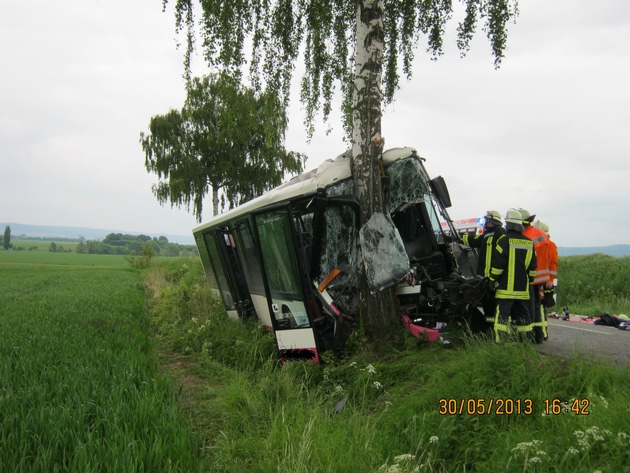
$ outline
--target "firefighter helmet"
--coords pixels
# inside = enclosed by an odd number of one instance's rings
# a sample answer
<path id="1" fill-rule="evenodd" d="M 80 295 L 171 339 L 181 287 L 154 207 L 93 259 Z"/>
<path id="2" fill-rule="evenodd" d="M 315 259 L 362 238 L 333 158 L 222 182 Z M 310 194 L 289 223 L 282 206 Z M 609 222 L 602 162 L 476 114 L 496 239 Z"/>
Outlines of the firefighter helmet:
<path id="1" fill-rule="evenodd" d="M 532 223 L 536 216 L 536 214 L 532 214 L 527 210 L 523 208 L 518 208 L 520 209 L 516 209 L 521 215 L 521 217 L 523 222 L 522 223 L 526 225 L 530 225 Z"/>
<path id="2" fill-rule="evenodd" d="M 525 231 L 524 230 L 521 213 L 517 210 L 511 209 L 506 212 L 506 216 L 505 220 L 506 224 L 506 228 L 509 230 L 515 230 L 521 232 Z"/>
<path id="3" fill-rule="evenodd" d="M 489 222 L 495 225 L 500 226 L 502 225 L 502 217 L 500 212 L 496 210 L 488 210 L 484 216 L 485 222 L 487 223 Z"/>
<path id="4" fill-rule="evenodd" d="M 534 224 L 534 226 L 544 232 L 548 235 L 549 233 L 549 227 L 546 223 L 539 220 L 537 220 Z"/>

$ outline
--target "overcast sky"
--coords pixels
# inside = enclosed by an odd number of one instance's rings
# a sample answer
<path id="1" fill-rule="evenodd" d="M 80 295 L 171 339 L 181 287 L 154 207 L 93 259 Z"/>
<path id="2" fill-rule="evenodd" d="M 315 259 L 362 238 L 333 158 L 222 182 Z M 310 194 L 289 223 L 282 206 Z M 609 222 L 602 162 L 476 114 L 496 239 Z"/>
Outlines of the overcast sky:
<path id="1" fill-rule="evenodd" d="M 451 37 L 440 60 L 431 61 L 420 46 L 412 82 L 403 81 L 395 103 L 384 111 L 383 126 L 386 147 L 414 146 L 425 159 L 429 174 L 445 176 L 454 206 L 449 210 L 454 219 L 481 216 L 488 209 L 526 208 L 550 225 L 552 238 L 561 246 L 589 246 L 630 243 L 630 19 L 630 2 L 619 0 L 521 0 L 519 20 L 509 26 L 508 47 L 501 69 L 495 71 L 488 41 L 480 33 L 467 57 L 461 60 Z M 150 189 L 156 178 L 146 172 L 138 133 L 147 129 L 150 117 L 184 105 L 182 50 L 176 49 L 173 8 L 161 12 L 161 0 L 40 0 L 20 1 L 0 0 L 0 81 L 0 222 L 40 225 L 79 226 L 133 232 L 189 235 L 197 221 L 186 211 L 159 206 Z M 287 148 L 308 154 L 307 170 L 344 151 L 340 125 L 326 136 L 327 125 L 321 123 L 311 144 L 305 142 L 302 111 L 295 95 L 291 109 Z"/>

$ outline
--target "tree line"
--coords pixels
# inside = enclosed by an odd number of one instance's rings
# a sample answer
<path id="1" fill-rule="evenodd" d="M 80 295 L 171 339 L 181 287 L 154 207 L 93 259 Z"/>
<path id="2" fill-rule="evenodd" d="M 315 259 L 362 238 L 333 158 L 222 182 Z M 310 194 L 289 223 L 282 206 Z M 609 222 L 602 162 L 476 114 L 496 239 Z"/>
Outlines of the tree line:
<path id="1" fill-rule="evenodd" d="M 198 256 L 198 251 L 195 245 L 185 245 L 169 242 L 166 236 L 152 237 L 144 234 L 134 235 L 118 233 L 109 233 L 102 241 L 96 240 L 87 240 L 82 237 L 78 239 L 60 238 L 48 244 L 48 251 L 56 253 L 75 252 L 81 254 L 100 254 L 131 255 L 141 256 L 147 254 L 147 249 L 151 249 L 152 255 L 167 256 Z M 40 246 L 34 245 L 27 248 L 22 246 L 15 247 L 11 241 L 11 232 L 10 227 L 6 226 L 3 238 L 3 246 L 5 250 L 13 249 L 17 251 L 28 249 L 30 251 L 39 250 Z M 41 241 L 50 240 L 36 237 L 30 238 L 23 236 L 24 239 Z M 74 250 L 68 246 L 68 242 L 75 246 Z M 58 242 L 64 242 L 66 246 L 62 245 Z"/>
<path id="2" fill-rule="evenodd" d="M 105 254 L 128 255 L 139 255 L 143 254 L 143 248 L 147 247 L 152 248 L 156 255 L 163 256 L 193 256 L 198 254 L 195 245 L 184 245 L 176 243 L 170 243 L 166 236 L 152 237 L 145 235 L 133 235 L 117 233 L 109 233 L 102 241 L 88 240 L 79 242 L 75 251 L 81 254 Z"/>

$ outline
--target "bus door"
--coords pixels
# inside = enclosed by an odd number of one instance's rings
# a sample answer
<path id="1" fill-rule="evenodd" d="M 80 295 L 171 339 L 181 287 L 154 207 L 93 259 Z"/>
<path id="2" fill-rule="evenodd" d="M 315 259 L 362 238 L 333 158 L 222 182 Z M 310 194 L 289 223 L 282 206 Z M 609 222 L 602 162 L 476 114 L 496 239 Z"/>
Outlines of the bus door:
<path id="1" fill-rule="evenodd" d="M 312 325 L 312 316 L 309 317 L 306 290 L 303 282 L 309 280 L 303 272 L 304 265 L 298 262 L 298 257 L 301 253 L 296 246 L 294 219 L 288 207 L 283 207 L 259 214 L 254 217 L 261 253 L 262 264 L 267 286 L 268 303 L 281 360 L 312 360 L 318 363 L 319 357 Z"/>
<path id="2" fill-rule="evenodd" d="M 234 319 L 252 314 L 253 310 L 248 289 L 239 260 L 234 238 L 227 229 L 217 228 L 206 234 L 204 236 L 214 271 L 217 276 L 217 284 L 229 316 Z"/>
<path id="3" fill-rule="evenodd" d="M 244 277 L 246 281 L 252 305 L 262 325 L 268 329 L 273 331 L 272 321 L 269 314 L 269 308 L 265 289 L 261 258 L 257 247 L 249 218 L 243 218 L 234 224 L 232 233 L 235 238 L 236 244 L 239 250 L 238 253 L 240 265 L 243 269 Z"/>

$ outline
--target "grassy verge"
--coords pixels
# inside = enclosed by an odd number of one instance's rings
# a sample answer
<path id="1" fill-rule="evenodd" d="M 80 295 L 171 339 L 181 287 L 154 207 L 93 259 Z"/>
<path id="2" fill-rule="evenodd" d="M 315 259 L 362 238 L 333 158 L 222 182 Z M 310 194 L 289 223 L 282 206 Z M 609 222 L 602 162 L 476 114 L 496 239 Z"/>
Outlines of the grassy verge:
<path id="1" fill-rule="evenodd" d="M 153 269 L 147 276 L 156 341 L 170 364 L 179 359 L 173 375 L 203 445 L 202 452 L 214 472 L 357 472 L 476 471 L 480 472 L 521 471 L 630 471 L 630 372 L 605 364 L 593 364 L 580 359 L 567 360 L 539 355 L 531 345 L 518 343 L 499 345 L 483 340 L 470 340 L 457 349 L 424 344 L 409 336 L 405 347 L 380 353 L 357 353 L 342 361 L 331 359 L 323 366 L 294 362 L 281 368 L 276 361 L 273 339 L 254 323 L 236 323 L 227 318 L 216 295 L 205 282 L 198 262 L 181 260 Z"/>
<path id="2" fill-rule="evenodd" d="M 630 257 L 618 258 L 601 254 L 574 256 L 560 258 L 559 271 L 558 307 L 569 306 L 571 312 L 584 315 L 595 316 L 605 313 L 612 314 L 625 314 L 630 316 L 630 293 L 628 289 L 630 285 Z"/>
<path id="3" fill-rule="evenodd" d="M 189 423 L 181 413 L 177 398 L 169 381 L 158 373 L 143 285 L 139 274 L 114 264 L 117 259 L 94 259 L 95 255 L 67 255 L 45 254 L 45 261 L 37 263 L 28 252 L 21 252 L 26 261 L 15 258 L 16 252 L 6 252 L 0 264 L 0 426 L 0 472 L 130 472 L 134 471 L 173 472 L 204 471 L 197 442 Z"/>

